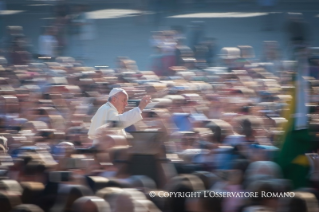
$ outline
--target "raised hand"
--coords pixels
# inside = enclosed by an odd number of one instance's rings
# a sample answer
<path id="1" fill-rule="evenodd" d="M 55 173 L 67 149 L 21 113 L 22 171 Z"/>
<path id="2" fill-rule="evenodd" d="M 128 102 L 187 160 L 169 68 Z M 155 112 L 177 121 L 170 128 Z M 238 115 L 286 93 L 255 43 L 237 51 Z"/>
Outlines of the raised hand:
<path id="1" fill-rule="evenodd" d="M 143 96 L 143 97 L 140 102 L 139 107 L 141 111 L 151 102 L 151 96 L 147 95 Z"/>

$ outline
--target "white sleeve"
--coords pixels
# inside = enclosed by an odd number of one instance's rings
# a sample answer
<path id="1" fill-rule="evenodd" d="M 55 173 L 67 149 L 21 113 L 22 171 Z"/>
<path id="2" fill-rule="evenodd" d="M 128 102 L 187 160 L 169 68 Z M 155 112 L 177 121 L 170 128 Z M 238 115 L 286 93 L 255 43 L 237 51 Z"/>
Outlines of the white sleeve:
<path id="1" fill-rule="evenodd" d="M 92 119 L 91 122 L 90 128 L 88 134 L 88 136 L 91 140 L 95 134 L 97 129 L 101 126 L 105 124 L 110 121 L 119 121 L 121 124 L 123 129 L 134 124 L 142 119 L 141 113 L 139 108 L 138 107 L 134 108 L 133 109 L 122 114 L 117 114 L 119 113 L 115 109 L 111 108 L 105 109 L 104 105 L 98 109 L 98 110 Z"/>
<path id="2" fill-rule="evenodd" d="M 110 110 L 110 113 L 108 114 L 109 120 L 111 120 L 120 121 L 123 128 L 129 127 L 130 126 L 141 120 L 142 120 L 142 115 L 141 117 L 140 109 L 138 107 L 131 109 L 132 110 L 126 112 L 122 114 L 117 114 L 114 110 Z"/>

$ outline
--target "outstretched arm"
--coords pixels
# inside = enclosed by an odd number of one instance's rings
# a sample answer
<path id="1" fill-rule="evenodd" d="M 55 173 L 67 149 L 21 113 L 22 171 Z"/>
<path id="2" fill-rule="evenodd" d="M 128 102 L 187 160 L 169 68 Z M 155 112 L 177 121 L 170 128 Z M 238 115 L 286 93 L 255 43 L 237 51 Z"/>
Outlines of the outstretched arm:
<path id="1" fill-rule="evenodd" d="M 139 108 L 136 107 L 122 114 L 118 114 L 115 110 L 110 110 L 109 117 L 109 121 L 119 121 L 122 128 L 125 128 L 132 125 L 141 120 L 142 120 L 141 112 L 140 112 Z"/>
<path id="2" fill-rule="evenodd" d="M 142 118 L 141 114 L 143 110 L 147 105 L 147 104 L 151 102 L 151 97 L 148 95 L 147 95 L 142 98 L 140 103 L 138 107 L 132 109 L 122 114 L 117 114 L 116 112 L 112 112 L 109 116 L 110 117 L 109 119 L 111 120 L 120 121 L 123 128 L 125 128 L 132 125 L 141 120 L 142 120 Z"/>

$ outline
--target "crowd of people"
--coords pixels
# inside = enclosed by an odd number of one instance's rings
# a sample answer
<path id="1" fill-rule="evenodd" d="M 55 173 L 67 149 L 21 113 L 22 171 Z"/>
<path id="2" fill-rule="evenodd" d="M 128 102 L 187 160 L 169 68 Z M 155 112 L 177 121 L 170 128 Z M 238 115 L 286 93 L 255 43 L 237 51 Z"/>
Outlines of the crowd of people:
<path id="1" fill-rule="evenodd" d="M 280 48 L 276 41 L 264 41 L 264 53 L 257 63 L 252 46 L 242 46 L 222 48 L 218 56 L 214 38 L 204 38 L 202 31 L 203 22 L 195 22 L 189 39 L 184 39 L 182 27 L 175 27 L 168 31 L 154 32 L 150 45 L 157 51 L 152 57 L 151 71 L 140 71 L 135 61 L 125 57 L 117 57 L 117 67 L 113 69 L 106 66 L 87 67 L 81 62 L 71 57 L 55 57 L 46 53 L 52 50 L 44 46 L 39 58 L 34 62 L 28 55 L 20 27 L 11 27 L 8 45 L 14 44 L 14 57 L 7 52 L 0 60 L 0 205 L 0 212 L 109 212 L 151 211 L 180 212 L 223 212 L 284 211 L 295 212 L 318 211 L 319 186 L 317 145 L 318 137 L 318 50 L 305 45 L 303 35 L 291 39 L 294 43 L 292 52 L 294 60 L 285 61 L 280 58 Z M 128 96 L 126 111 L 138 106 L 142 96 L 149 95 L 153 99 L 141 112 L 142 120 L 125 128 L 125 134 L 118 134 L 122 123 L 114 121 L 106 123 L 88 136 L 92 118 L 100 107 L 110 100 L 109 95 L 114 88 L 123 88 Z M 212 192 L 254 192 L 256 196 L 214 196 Z M 43 42 L 54 43 L 54 28 L 44 29 Z M 294 192 L 288 198 L 281 195 L 288 192 Z M 215 61 L 219 59 L 222 65 L 217 67 Z"/>
<path id="2" fill-rule="evenodd" d="M 89 5 L 83 4 L 69 5 L 64 1 L 59 1 L 51 9 L 54 16 L 52 20 L 47 21 L 46 25 L 41 28 L 38 40 L 38 45 L 32 45 L 28 38 L 25 34 L 22 26 L 10 26 L 2 30 L 5 31 L 1 37 L 0 46 L 1 44 L 1 56 L 5 56 L 9 64 L 14 65 L 24 65 L 41 57 L 48 57 L 55 58 L 59 56 L 70 56 L 79 60 L 85 60 L 89 59 L 91 53 L 88 47 L 89 42 L 96 38 L 97 34 L 94 22 L 87 13 Z"/>

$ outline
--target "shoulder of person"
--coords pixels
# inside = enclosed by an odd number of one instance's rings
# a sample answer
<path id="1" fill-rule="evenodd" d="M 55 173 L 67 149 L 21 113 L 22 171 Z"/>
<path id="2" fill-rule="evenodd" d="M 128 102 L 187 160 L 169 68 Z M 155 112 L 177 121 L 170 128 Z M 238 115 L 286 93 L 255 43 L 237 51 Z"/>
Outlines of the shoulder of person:
<path id="1" fill-rule="evenodd" d="M 113 109 L 106 103 L 102 105 L 101 105 L 97 111 L 105 110 L 111 108 L 109 109 Z"/>

